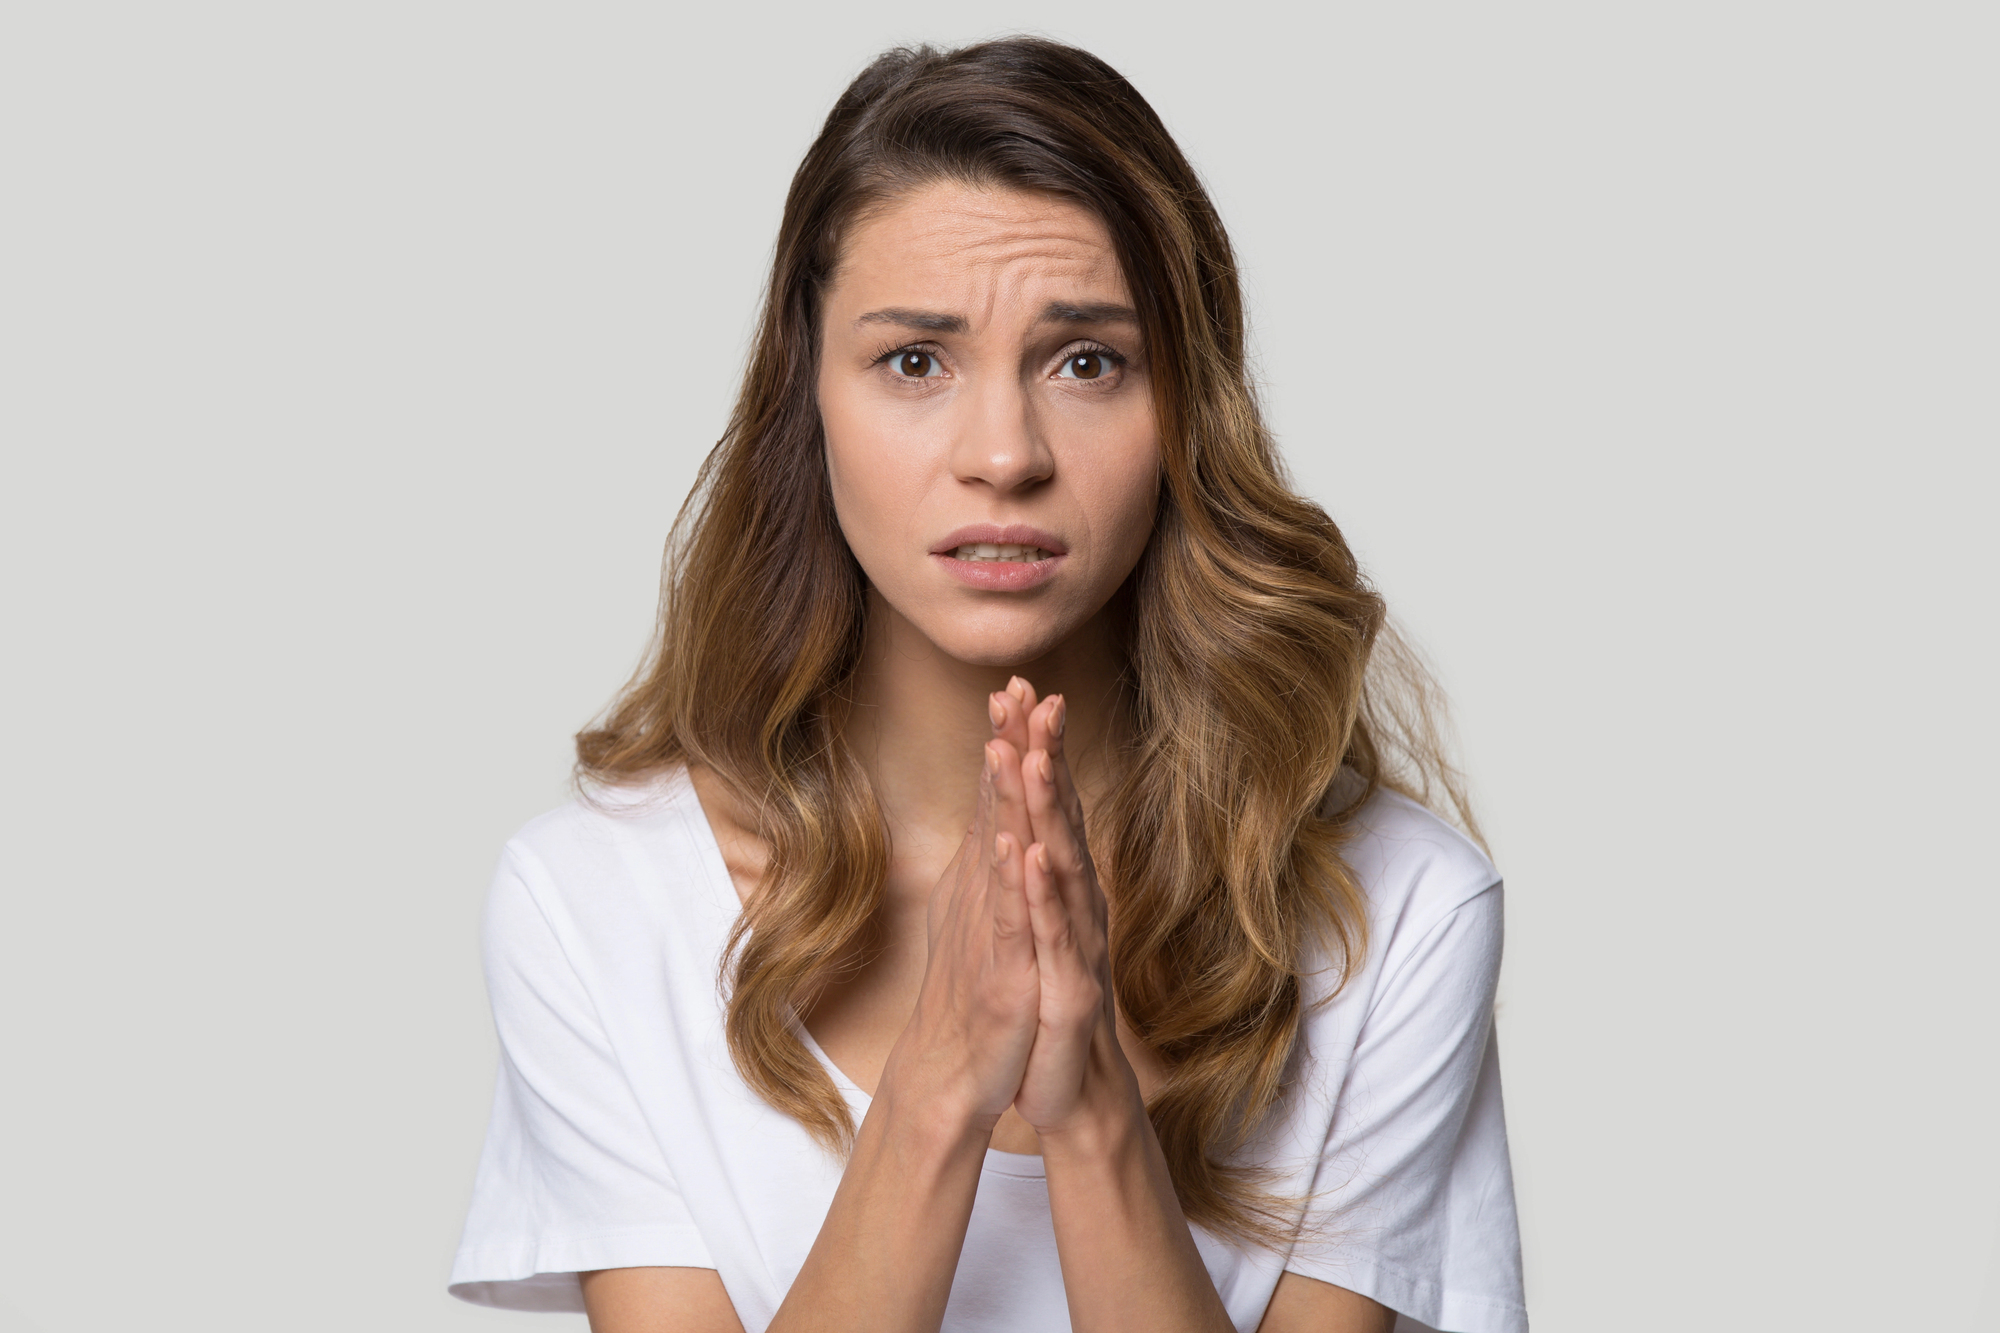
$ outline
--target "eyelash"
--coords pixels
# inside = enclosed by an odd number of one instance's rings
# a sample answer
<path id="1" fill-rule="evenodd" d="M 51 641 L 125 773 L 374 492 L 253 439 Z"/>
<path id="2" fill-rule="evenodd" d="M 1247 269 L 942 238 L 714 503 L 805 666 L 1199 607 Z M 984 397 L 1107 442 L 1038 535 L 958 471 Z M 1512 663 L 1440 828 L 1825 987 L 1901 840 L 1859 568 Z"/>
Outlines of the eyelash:
<path id="1" fill-rule="evenodd" d="M 1089 354 L 1101 357 L 1115 367 L 1125 367 L 1128 363 L 1128 358 L 1114 349 L 1093 340 L 1083 340 L 1083 344 L 1067 349 L 1062 361 L 1066 362 L 1078 356 Z"/>
<path id="2" fill-rule="evenodd" d="M 898 344 L 886 347 L 875 355 L 871 362 L 871 366 L 880 366 L 897 356 L 907 353 L 918 352 L 934 355 L 925 344 Z"/>
<path id="3" fill-rule="evenodd" d="M 1065 354 L 1057 360 L 1058 365 L 1077 356 L 1088 354 L 1102 357 L 1113 365 L 1122 368 L 1129 364 L 1129 359 L 1123 354 L 1095 340 L 1086 339 L 1065 349 Z M 881 366 L 898 356 L 913 352 L 937 357 L 933 344 L 898 344 L 883 348 L 873 359 L 870 366 Z"/>

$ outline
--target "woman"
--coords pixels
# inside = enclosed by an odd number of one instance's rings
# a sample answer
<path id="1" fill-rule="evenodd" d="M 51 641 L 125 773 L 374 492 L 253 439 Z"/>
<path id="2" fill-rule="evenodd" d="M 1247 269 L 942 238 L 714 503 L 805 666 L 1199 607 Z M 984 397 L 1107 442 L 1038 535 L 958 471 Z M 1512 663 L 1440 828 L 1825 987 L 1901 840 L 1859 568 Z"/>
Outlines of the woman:
<path id="1" fill-rule="evenodd" d="M 1144 100 L 1100 60 L 1054 43 L 1013 39 L 949 53 L 894 51 L 864 71 L 836 106 L 792 183 L 758 342 L 736 413 L 677 532 L 657 655 L 578 750 L 591 797 L 534 822 L 509 845 L 488 910 L 488 975 L 505 1059 L 453 1292 L 498 1306 L 588 1310 L 595 1330 L 1381 1330 L 1403 1315 L 1441 1329 L 1504 1333 L 1525 1328 L 1490 1016 L 1500 939 L 1499 885 L 1483 855 L 1415 800 L 1446 775 L 1422 726 L 1423 679 L 1379 642 L 1382 611 L 1330 520 L 1286 488 L 1245 374 L 1242 306 L 1227 239 L 1193 172 Z"/>

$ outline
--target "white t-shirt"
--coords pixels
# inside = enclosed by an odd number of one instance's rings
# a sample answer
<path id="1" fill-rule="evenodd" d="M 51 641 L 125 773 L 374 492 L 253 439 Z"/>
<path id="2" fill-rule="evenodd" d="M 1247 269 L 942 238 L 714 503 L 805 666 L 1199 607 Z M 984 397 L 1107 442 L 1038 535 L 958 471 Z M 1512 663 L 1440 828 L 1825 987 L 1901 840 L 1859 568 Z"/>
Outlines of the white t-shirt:
<path id="1" fill-rule="evenodd" d="M 579 1271 L 632 1265 L 715 1268 L 748 1333 L 764 1331 L 801 1268 L 829 1207 L 844 1165 L 744 1084 L 727 1053 L 717 966 L 740 905 L 716 841 L 684 772 L 650 785 L 573 803 L 532 821 L 506 847 L 485 920 L 486 971 L 502 1054 L 496 1097 L 450 1290 L 465 1300 L 514 1309 L 581 1311 Z M 1196 1243 L 1237 1330 L 1252 1333 L 1285 1268 L 1363 1293 L 1400 1312 L 1403 1324 L 1461 1333 L 1525 1333 L 1517 1230 L 1491 1014 L 1501 948 L 1501 887 L 1490 862 L 1450 827 L 1414 803 L 1385 793 L 1372 799 L 1344 856 L 1369 894 L 1371 939 L 1364 965 L 1338 997 L 1306 1017 L 1294 1093 L 1263 1129 L 1253 1155 L 1284 1173 L 1275 1188 L 1308 1203 L 1309 1233 L 1286 1254 L 1230 1246 L 1196 1228 Z M 943 1324 L 946 1333 L 1042 1333 L 1070 1328 L 1041 1158 L 989 1150 Z M 870 1099 L 828 1062 L 828 1070 L 860 1120 Z"/>

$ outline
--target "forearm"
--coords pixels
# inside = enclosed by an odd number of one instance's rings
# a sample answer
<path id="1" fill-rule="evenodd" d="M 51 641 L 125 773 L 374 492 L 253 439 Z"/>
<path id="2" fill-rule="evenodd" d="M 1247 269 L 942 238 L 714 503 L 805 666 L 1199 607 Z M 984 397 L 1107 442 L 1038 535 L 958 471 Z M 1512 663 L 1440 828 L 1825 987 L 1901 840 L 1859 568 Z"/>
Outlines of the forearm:
<path id="1" fill-rule="evenodd" d="M 935 1333 L 941 1325 L 992 1129 L 973 1116 L 953 1114 L 933 1099 L 899 1098 L 885 1084 L 862 1123 L 842 1181 L 803 1268 L 769 1327 L 771 1333 Z"/>
<path id="2" fill-rule="evenodd" d="M 1198 1250 L 1175 1195 L 1165 1160 L 1135 1085 L 1128 1082 L 1106 1105 L 1059 1134 L 1043 1134 L 1041 1145 L 1072 1327 L 1080 1333 L 1231 1333 L 1232 1326 Z"/>

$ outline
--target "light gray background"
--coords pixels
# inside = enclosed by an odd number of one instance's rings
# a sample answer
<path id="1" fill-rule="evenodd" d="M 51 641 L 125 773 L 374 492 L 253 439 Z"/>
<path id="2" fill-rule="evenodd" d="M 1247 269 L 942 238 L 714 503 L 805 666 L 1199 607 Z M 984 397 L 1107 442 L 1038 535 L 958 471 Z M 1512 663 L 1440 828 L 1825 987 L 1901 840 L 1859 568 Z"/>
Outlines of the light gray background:
<path id="1" fill-rule="evenodd" d="M 0 27 L 0 418 L 5 448 L 4 917 L 0 917 L 0 1330 L 576 1328 L 582 1321 L 461 1308 L 441 1292 L 483 1124 L 494 1056 L 474 943 L 480 897 L 503 838 L 564 795 L 570 736 L 619 684 L 647 638 L 662 535 L 730 400 L 789 173 L 840 86 L 883 45 L 1039 29 L 1101 52 L 1148 94 L 1205 174 L 1241 249 L 1270 409 L 1303 486 L 1332 510 L 1455 696 L 1465 753 L 1511 896 L 1501 1019 L 1532 1313 L 1538 1330 L 2000 1328 L 2000 1160 L 1992 811 L 1996 216 L 1993 10 L 1972 4 L 1064 5 L 460 5 L 14 5 Z"/>

